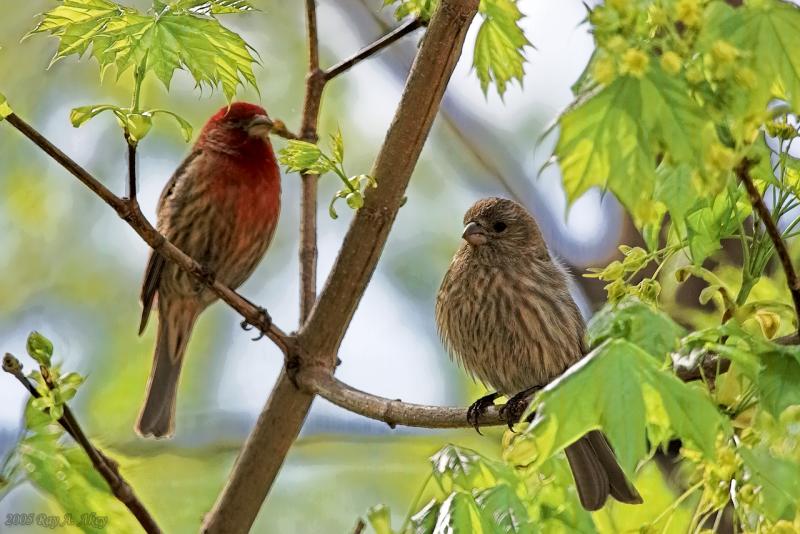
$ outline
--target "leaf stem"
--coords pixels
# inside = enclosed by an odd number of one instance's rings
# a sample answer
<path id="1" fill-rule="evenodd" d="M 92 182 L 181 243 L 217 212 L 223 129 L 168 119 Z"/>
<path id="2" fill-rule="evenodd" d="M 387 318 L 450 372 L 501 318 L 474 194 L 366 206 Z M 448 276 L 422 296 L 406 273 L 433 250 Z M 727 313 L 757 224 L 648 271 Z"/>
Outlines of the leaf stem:
<path id="1" fill-rule="evenodd" d="M 134 87 L 131 106 L 131 113 L 138 113 L 140 105 L 140 100 L 141 88 L 145 75 L 148 56 L 146 54 L 145 56 L 140 64 L 136 68 L 134 72 Z"/>
<path id="2" fill-rule="evenodd" d="M 674 512 L 690 495 L 703 486 L 704 482 L 701 480 L 686 490 L 672 503 L 668 506 L 654 519 L 650 523 L 651 525 L 655 525 L 661 521 L 665 516 L 671 512 Z"/>
<path id="3" fill-rule="evenodd" d="M 349 190 L 351 192 L 356 192 L 357 190 L 350 182 L 344 170 L 339 168 L 339 165 L 334 162 L 333 169 L 336 174 Z M 326 159 L 330 160 L 326 155 Z"/>

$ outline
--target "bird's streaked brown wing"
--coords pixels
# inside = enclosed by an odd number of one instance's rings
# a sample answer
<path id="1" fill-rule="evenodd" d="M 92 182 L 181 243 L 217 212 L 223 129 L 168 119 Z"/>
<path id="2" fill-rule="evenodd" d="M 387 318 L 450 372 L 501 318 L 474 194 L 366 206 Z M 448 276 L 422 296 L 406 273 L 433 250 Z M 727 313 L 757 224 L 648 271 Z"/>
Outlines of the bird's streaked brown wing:
<path id="1" fill-rule="evenodd" d="M 162 256 L 155 251 L 151 251 L 150 257 L 145 271 L 145 275 L 141 291 L 142 313 L 138 334 L 142 335 L 146 327 L 152 305 L 156 295 L 162 271 L 166 261 Z"/>
<path id="2" fill-rule="evenodd" d="M 155 251 L 151 251 L 145 273 L 140 296 L 143 308 L 139 329 L 139 335 L 142 334 L 146 327 L 151 309 L 157 292 L 162 272 L 167 261 Z M 158 202 L 159 208 L 172 193 L 178 180 L 180 179 L 193 160 L 201 154 L 202 150 L 195 150 L 188 155 L 177 169 L 164 188 Z"/>

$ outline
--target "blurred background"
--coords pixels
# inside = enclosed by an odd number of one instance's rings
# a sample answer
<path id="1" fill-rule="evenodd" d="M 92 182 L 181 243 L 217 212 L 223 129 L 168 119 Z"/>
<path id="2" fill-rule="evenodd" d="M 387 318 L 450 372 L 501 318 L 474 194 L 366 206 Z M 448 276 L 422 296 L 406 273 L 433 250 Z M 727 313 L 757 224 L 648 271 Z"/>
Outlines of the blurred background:
<path id="1" fill-rule="evenodd" d="M 267 398 L 283 359 L 269 340 L 254 342 L 239 327 L 240 317 L 220 303 L 202 316 L 191 341 L 179 399 L 176 439 L 150 443 L 132 433 L 151 361 L 154 327 L 138 338 L 139 286 L 149 249 L 114 212 L 9 126 L 0 124 L 0 350 L 23 356 L 27 333 L 36 329 L 53 340 L 61 366 L 89 377 L 71 404 L 90 437 L 120 460 L 131 483 L 168 532 L 193 531 L 215 500 L 239 448 Z M 570 89 L 594 49 L 582 20 L 587 12 L 581 0 L 558 2 L 522 0 L 523 24 L 535 48 L 529 48 L 524 88 L 514 85 L 501 100 L 492 90 L 485 97 L 471 68 L 475 31 L 473 27 L 382 259 L 343 343 L 337 377 L 358 388 L 386 397 L 438 405 L 466 405 L 483 392 L 446 357 L 435 332 L 433 309 L 436 290 L 460 239 L 463 212 L 473 201 L 492 194 L 518 199 L 534 212 L 552 249 L 574 273 L 574 293 L 587 317 L 604 302 L 603 286 L 579 276 L 587 266 L 605 265 L 616 253 L 616 245 L 636 238 L 613 198 L 592 190 L 567 211 L 556 166 L 546 166 L 554 140 L 542 135 L 572 98 Z M 495 456 L 500 453 L 500 432 L 394 430 L 318 399 L 261 513 L 254 532 L 346 532 L 369 506 L 383 501 L 401 516 L 429 470 L 426 458 L 450 441 Z M 55 5 L 51 0 L 31 0 L 6 11 L 0 21 L 0 87 L 17 113 L 116 192 L 125 192 L 125 143 L 111 115 L 101 116 L 75 131 L 69 123 L 70 108 L 97 103 L 127 103 L 131 88 L 130 72 L 117 82 L 112 72 L 99 84 L 97 62 L 68 58 L 46 70 L 57 41 L 42 35 L 19 41 L 35 24 L 35 15 Z M 341 127 L 346 147 L 345 165 L 350 174 L 368 173 L 394 111 L 420 35 L 421 30 L 330 83 L 323 98 L 320 139 Z M 258 101 L 293 130 L 299 126 L 306 66 L 303 2 L 254 1 L 260 12 L 220 18 L 259 51 L 262 65 L 255 67 L 261 96 L 251 89 L 240 92 L 238 99 Z M 240 291 L 252 301 L 266 306 L 281 329 L 294 330 L 298 320 L 298 251 L 299 175 L 284 176 L 283 210 L 275 240 L 264 262 Z M 319 19 L 323 66 L 330 66 L 397 25 L 380 0 L 320 0 Z M 156 119 L 156 128 L 140 146 L 140 204 L 152 221 L 159 192 L 188 149 L 171 121 Z M 225 102 L 220 93 L 200 95 L 187 74 L 177 72 L 169 95 L 155 78 L 146 80 L 144 105 L 174 110 L 198 127 Z M 324 207 L 339 186 L 333 175 L 321 179 L 319 225 L 319 283 L 324 283 L 352 214 L 341 204 L 339 220 L 330 220 Z M 19 436 L 27 393 L 8 376 L 0 376 L 0 456 L 12 449 Z M 58 512 L 57 504 L 28 482 L 17 486 L 0 501 L 0 518 L 11 512 Z M 129 0 L 126 4 L 146 10 L 150 0 Z"/>

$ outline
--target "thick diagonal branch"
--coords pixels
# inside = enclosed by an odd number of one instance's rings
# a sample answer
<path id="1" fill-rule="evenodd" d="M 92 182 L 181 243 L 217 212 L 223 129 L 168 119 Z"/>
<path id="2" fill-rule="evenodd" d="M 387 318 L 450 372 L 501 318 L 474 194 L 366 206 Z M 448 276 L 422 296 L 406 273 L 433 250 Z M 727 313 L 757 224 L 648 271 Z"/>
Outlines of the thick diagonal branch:
<path id="1" fill-rule="evenodd" d="M 144 216 L 135 202 L 130 202 L 117 196 L 84 169 L 65 154 L 42 135 L 15 114 L 11 114 L 5 119 L 13 126 L 91 190 L 117 212 L 151 248 L 199 280 L 236 311 L 250 324 L 257 328 L 286 352 L 288 336 L 280 329 L 272 323 L 262 310 L 251 303 L 235 291 L 215 279 L 212 273 L 208 272 L 202 265 L 176 247 L 157 231 Z"/>
<path id="2" fill-rule="evenodd" d="M 93 466 L 108 484 L 114 496 L 124 504 L 134 516 L 147 534 L 161 534 L 161 530 L 145 506 L 138 498 L 126 480 L 119 472 L 117 462 L 111 459 L 94 446 L 88 439 L 77 421 L 68 405 L 63 404 L 63 416 L 57 421 L 83 449 L 91 461 Z M 42 397 L 34 386 L 22 372 L 22 365 L 13 355 L 6 353 L 3 359 L 2 369 L 12 375 L 26 388 L 32 397 L 37 398 Z"/>
<path id="3" fill-rule="evenodd" d="M 377 179 L 378 187 L 367 194 L 364 207 L 358 210 L 326 285 L 301 331 L 302 342 L 296 348 L 296 354 L 290 355 L 288 371 L 282 373 L 239 457 L 226 486 L 213 509 L 206 517 L 204 531 L 211 533 L 248 531 L 269 491 L 291 445 L 297 436 L 314 396 L 297 388 L 291 376 L 294 364 L 302 368 L 316 365 L 329 370 L 335 367 L 337 349 L 374 270 L 402 200 L 409 179 L 423 147 L 447 84 L 460 54 L 469 24 L 477 12 L 478 0 L 442 0 L 431 21 L 411 71 L 393 120 L 371 173 Z"/>
<path id="4" fill-rule="evenodd" d="M 787 280 L 787 284 L 793 300 L 796 314 L 796 323 L 800 333 L 800 281 L 794 268 L 786 246 L 776 223 L 773 219 L 761 195 L 758 191 L 750 175 L 750 169 L 754 162 L 744 158 L 735 170 L 737 178 L 746 188 L 753 209 L 764 224 L 782 265 Z"/>

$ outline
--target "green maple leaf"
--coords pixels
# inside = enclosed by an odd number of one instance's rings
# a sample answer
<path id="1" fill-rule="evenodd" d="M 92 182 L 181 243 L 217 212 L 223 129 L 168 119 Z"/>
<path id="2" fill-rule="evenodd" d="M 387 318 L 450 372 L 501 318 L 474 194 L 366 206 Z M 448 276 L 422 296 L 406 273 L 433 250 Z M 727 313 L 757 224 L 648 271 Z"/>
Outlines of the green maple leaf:
<path id="1" fill-rule="evenodd" d="M 73 54 L 81 56 L 88 52 L 99 61 L 102 73 L 112 66 L 116 67 L 118 78 L 131 67 L 153 72 L 168 89 L 175 69 L 186 70 L 193 76 L 198 86 L 221 87 L 228 100 L 232 99 L 238 86 L 247 83 L 256 88 L 256 82 L 252 67 L 255 60 L 248 45 L 239 35 L 224 27 L 213 15 L 224 13 L 236 13 L 253 9 L 249 2 L 233 0 L 181 0 L 174 2 L 155 1 L 152 9 L 145 14 L 108 0 L 63 0 L 59 6 L 42 14 L 40 23 L 29 33 L 48 33 L 59 38 L 59 46 L 52 63 Z"/>
<path id="2" fill-rule="evenodd" d="M 493 83 L 501 97 L 507 89 L 507 84 L 513 80 L 518 80 L 521 84 L 524 76 L 525 48 L 531 45 L 519 24 L 523 16 L 517 5 L 517 0 L 480 0 L 479 12 L 483 19 L 476 40 L 474 50 L 473 65 L 480 82 L 483 93 L 487 93 L 489 85 Z M 438 0 L 384 0 L 384 6 L 396 4 L 395 17 L 399 20 L 409 16 L 417 17 L 424 21 L 428 21 L 438 6 Z"/>
<path id="3" fill-rule="evenodd" d="M 695 206 L 702 195 L 696 188 L 691 176 L 692 168 L 688 165 L 684 164 L 679 166 L 661 165 L 656 171 L 656 182 L 654 190 L 654 198 L 665 205 L 671 217 L 672 225 L 679 227 L 679 235 L 685 235 L 685 215 Z"/>
<path id="4" fill-rule="evenodd" d="M 647 456 L 646 441 L 647 436 L 655 443 L 674 435 L 692 444 L 708 458 L 714 458 L 716 437 L 719 430 L 727 427 L 725 421 L 705 392 L 699 388 L 682 382 L 671 373 L 660 368 L 657 359 L 632 343 L 621 339 L 611 339 L 600 345 L 579 364 L 545 389 L 535 401 L 536 417 L 524 435 L 526 440 L 533 440 L 531 463 L 537 466 L 590 430 L 601 428 L 608 437 L 623 467 L 630 476 L 638 462 Z"/>
<path id="5" fill-rule="evenodd" d="M 164 9 L 174 9 L 187 10 L 206 15 L 228 14 L 232 14 L 255 10 L 250 0 L 180 0 L 174 1 L 154 0 L 153 5 L 155 11 L 159 12 Z"/>
<path id="6" fill-rule="evenodd" d="M 741 223 L 750 215 L 752 208 L 742 189 L 731 189 L 729 194 L 719 194 L 713 200 L 703 201 L 697 209 L 689 213 L 685 218 L 689 248 L 694 265 L 701 265 L 706 258 L 721 248 L 721 240 L 730 236 L 739 230 Z"/>
<path id="7" fill-rule="evenodd" d="M 763 365 L 758 374 L 758 381 L 763 407 L 777 418 L 787 407 L 800 403 L 800 390 L 796 387 L 800 380 L 800 351 L 794 347 L 781 347 L 771 351 L 760 354 L 760 360 Z"/>
<path id="8" fill-rule="evenodd" d="M 630 77 L 622 77 L 596 93 L 580 101 L 560 117 L 559 124 L 561 129 L 555 153 L 560 165 L 568 199 L 571 203 L 593 186 L 607 187 L 619 197 L 631 212 L 640 198 L 649 196 L 653 188 L 654 165 L 648 152 L 647 136 L 638 119 L 634 117 L 641 108 L 641 97 L 638 80 Z"/>
<path id="9" fill-rule="evenodd" d="M 763 2 L 749 3 L 734 9 L 722 2 L 715 2 L 709 6 L 705 18 L 707 22 L 700 43 L 708 48 L 717 40 L 726 40 L 746 53 L 741 65 L 751 67 L 757 73 L 755 90 L 748 91 L 746 101 L 750 110 L 762 111 L 774 95 L 790 101 L 795 111 L 800 109 L 800 56 L 796 53 L 800 45 L 800 9 L 792 3 L 768 0 Z"/>
<path id="10" fill-rule="evenodd" d="M 788 517 L 793 517 L 800 501 L 800 479 L 797 475 L 800 465 L 785 458 L 777 457 L 764 446 L 755 448 L 740 447 L 738 450 L 755 482 L 760 485 L 764 494 L 764 510 L 767 516 L 774 521 Z"/>
<path id="11" fill-rule="evenodd" d="M 471 493 L 463 491 L 457 491 L 450 494 L 442 503 L 436 521 L 433 532 L 469 532 L 475 534 L 491 534 L 498 531 L 492 517 L 482 512 L 481 508 Z"/>
<path id="12" fill-rule="evenodd" d="M 696 167 L 703 163 L 703 143 L 697 143 L 698 133 L 710 129 L 712 124 L 702 108 L 693 100 L 684 81 L 667 75 L 656 65 L 651 65 L 641 77 L 621 76 L 608 85 L 579 99 L 577 105 L 566 111 L 559 119 L 560 133 L 555 153 L 560 165 L 568 199 L 571 203 L 590 188 L 596 186 L 610 189 L 625 206 L 639 224 L 651 223 L 662 215 L 652 201 L 657 179 L 655 170 L 657 158 L 667 156 L 675 163 L 689 163 Z"/>
<path id="13" fill-rule="evenodd" d="M 507 83 L 515 79 L 522 83 L 524 74 L 524 48 L 530 44 L 518 22 L 523 17 L 514 0 L 481 0 L 479 10 L 484 19 L 477 36 L 474 51 L 474 66 L 484 93 L 488 91 L 489 84 L 494 82 L 499 95 L 503 95 L 506 90 Z"/>
<path id="14" fill-rule="evenodd" d="M 666 73 L 657 65 L 651 65 L 645 74 L 639 81 L 642 107 L 634 112 L 640 112 L 641 120 L 646 130 L 652 133 L 660 148 L 666 150 L 669 154 L 671 161 L 678 163 L 688 163 L 700 168 L 703 162 L 704 152 L 698 140 L 700 132 L 713 126 L 710 119 L 705 112 L 690 95 L 689 89 L 683 77 L 672 76 Z"/>
<path id="15" fill-rule="evenodd" d="M 665 313 L 633 297 L 627 297 L 615 305 L 607 304 L 591 318 L 587 326 L 587 336 L 590 346 L 594 347 L 608 339 L 624 339 L 640 347 L 659 361 L 663 360 L 668 353 L 677 349 L 681 338 L 686 334 L 686 330 L 676 323 Z"/>

